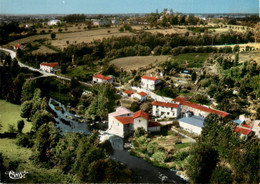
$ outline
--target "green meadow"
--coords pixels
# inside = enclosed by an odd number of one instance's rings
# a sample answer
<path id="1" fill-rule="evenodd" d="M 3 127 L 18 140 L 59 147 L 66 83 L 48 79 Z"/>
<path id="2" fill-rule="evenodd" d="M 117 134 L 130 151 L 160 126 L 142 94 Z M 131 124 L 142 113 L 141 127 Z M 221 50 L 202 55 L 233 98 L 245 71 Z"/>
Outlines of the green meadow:
<path id="1" fill-rule="evenodd" d="M 0 120 L 2 123 L 2 127 L 0 131 L 0 133 L 7 132 L 8 132 L 8 129 L 9 125 L 14 125 L 17 130 L 17 121 L 21 119 L 23 119 L 25 123 L 24 130 L 23 128 L 23 133 L 29 132 L 30 131 L 32 126 L 31 123 L 32 122 L 27 122 L 26 119 L 20 117 L 20 110 L 21 106 L 19 105 L 12 104 L 4 100 L 0 100 Z"/>

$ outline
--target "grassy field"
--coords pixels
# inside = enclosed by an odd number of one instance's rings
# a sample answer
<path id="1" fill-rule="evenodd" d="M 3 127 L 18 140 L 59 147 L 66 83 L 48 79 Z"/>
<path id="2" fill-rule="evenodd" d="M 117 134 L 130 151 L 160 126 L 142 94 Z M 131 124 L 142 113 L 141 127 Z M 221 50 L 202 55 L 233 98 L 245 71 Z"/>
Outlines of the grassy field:
<path id="1" fill-rule="evenodd" d="M 241 52 L 239 55 L 239 61 L 241 62 L 248 61 L 252 59 L 256 61 L 259 65 L 260 63 L 260 51 L 256 51 L 254 52 Z"/>
<path id="2" fill-rule="evenodd" d="M 100 68 L 95 66 L 92 67 L 88 66 L 78 66 L 78 67 L 70 69 L 69 68 L 65 74 L 66 75 L 72 77 L 73 77 L 73 76 L 78 78 L 79 80 L 83 81 L 92 80 L 92 75 L 99 72 L 100 70 Z"/>
<path id="3" fill-rule="evenodd" d="M 74 181 L 71 180 L 72 176 L 67 176 L 62 174 L 59 170 L 55 169 L 51 169 L 41 168 L 31 162 L 30 157 L 32 153 L 31 149 L 19 147 L 15 144 L 16 139 L 10 139 L 4 138 L 6 139 L 0 139 L 0 148 L 2 155 L 3 153 L 4 167 L 5 165 L 7 171 L 11 170 L 8 168 L 10 160 L 11 161 L 17 161 L 19 164 L 16 170 L 14 171 L 24 171 L 29 172 L 26 176 L 25 178 L 18 180 L 10 180 L 6 174 L 2 180 L 3 181 L 7 183 L 13 182 L 11 183 L 61 183 L 66 182 L 66 181 L 70 183 Z"/>
<path id="4" fill-rule="evenodd" d="M 191 68 L 196 67 L 194 68 L 199 68 L 203 66 L 204 62 L 206 61 L 210 54 L 208 53 L 185 53 L 187 54 L 182 54 L 175 56 L 172 57 L 172 59 L 173 61 L 178 63 L 179 64 L 186 65 L 186 67 Z"/>
<path id="5" fill-rule="evenodd" d="M 7 102 L 4 100 L 0 100 L 0 119 L 2 122 L 2 126 L 3 126 L 0 132 L 7 132 L 8 130 L 8 125 L 14 125 L 16 129 L 17 127 L 17 121 L 21 119 L 22 119 L 25 121 L 25 125 L 23 131 L 23 133 L 29 132 L 31 128 L 31 123 L 26 121 L 26 119 L 20 117 L 20 105 L 10 104 L 12 103 Z"/>
<path id="6" fill-rule="evenodd" d="M 109 63 L 114 65 L 118 68 L 122 68 L 127 71 L 136 70 L 137 70 L 142 67 L 146 67 L 151 64 L 158 64 L 163 62 L 167 60 L 170 56 L 132 56 L 134 57 L 129 57 L 119 58 L 112 61 Z"/>

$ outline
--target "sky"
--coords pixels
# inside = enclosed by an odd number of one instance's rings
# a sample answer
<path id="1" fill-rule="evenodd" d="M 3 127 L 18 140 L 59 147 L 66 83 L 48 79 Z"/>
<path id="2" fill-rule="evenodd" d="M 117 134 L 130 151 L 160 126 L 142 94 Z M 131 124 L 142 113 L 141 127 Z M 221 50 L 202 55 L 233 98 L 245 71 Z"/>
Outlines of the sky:
<path id="1" fill-rule="evenodd" d="M 259 0 L 0 0 L 0 14 L 71 14 L 75 13 L 94 14 L 103 14 L 126 13 L 148 13 L 155 12 L 157 8 L 161 12 L 165 8 L 171 9 L 172 8 L 174 12 L 191 13 L 258 13 L 259 5 Z"/>

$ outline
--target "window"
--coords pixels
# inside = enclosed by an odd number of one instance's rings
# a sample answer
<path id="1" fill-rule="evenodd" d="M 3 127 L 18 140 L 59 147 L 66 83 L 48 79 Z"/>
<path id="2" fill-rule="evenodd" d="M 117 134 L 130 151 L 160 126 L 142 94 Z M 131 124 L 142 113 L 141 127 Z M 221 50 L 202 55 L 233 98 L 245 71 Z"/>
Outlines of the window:
<path id="1" fill-rule="evenodd" d="M 141 122 L 140 118 L 139 121 L 140 122 Z"/>
<path id="2" fill-rule="evenodd" d="M 167 116 L 168 115 L 171 113 L 167 112 Z"/>
<path id="3" fill-rule="evenodd" d="M 118 125 L 119 127 L 119 122 Z"/>

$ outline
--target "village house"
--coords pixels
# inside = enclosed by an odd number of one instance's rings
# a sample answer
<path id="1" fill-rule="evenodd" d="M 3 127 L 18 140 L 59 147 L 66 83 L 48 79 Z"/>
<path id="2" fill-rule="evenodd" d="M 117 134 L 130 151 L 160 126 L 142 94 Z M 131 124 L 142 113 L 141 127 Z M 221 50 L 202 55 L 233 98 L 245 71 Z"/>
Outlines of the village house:
<path id="1" fill-rule="evenodd" d="M 59 69 L 60 71 L 59 63 L 57 62 L 53 63 L 41 63 L 40 66 L 40 70 L 44 71 L 45 72 L 52 73 L 56 73 Z"/>
<path id="2" fill-rule="evenodd" d="M 240 115 L 238 119 L 232 121 L 235 123 L 236 123 L 238 128 L 234 130 L 238 133 L 240 133 L 240 137 L 246 139 L 248 136 L 248 134 L 244 134 L 249 132 L 247 130 L 251 130 L 254 135 L 258 138 L 260 138 L 260 120 L 252 120 L 244 115 Z M 249 136 L 251 135 L 250 133 Z M 244 130 L 245 128 L 246 130 Z"/>
<path id="3" fill-rule="evenodd" d="M 18 49 L 22 50 L 24 47 L 22 44 L 18 44 L 13 47 L 14 50 L 18 50 Z"/>
<path id="4" fill-rule="evenodd" d="M 228 113 L 222 111 L 216 110 L 202 105 L 196 104 L 188 101 L 187 102 L 185 98 L 181 97 L 178 97 L 172 100 L 175 104 L 176 103 L 180 104 L 181 113 L 182 115 L 186 113 L 187 112 L 192 112 L 193 115 L 203 117 L 203 118 L 207 117 L 210 113 L 217 114 L 223 117 L 225 117 L 229 115 Z"/>
<path id="5" fill-rule="evenodd" d="M 147 93 L 146 93 L 142 91 L 138 93 L 136 93 L 132 95 L 134 99 L 135 98 L 137 99 L 141 102 L 143 102 L 147 100 Z"/>
<path id="6" fill-rule="evenodd" d="M 138 112 L 133 113 L 129 110 L 123 107 L 118 107 L 115 112 L 109 114 L 108 117 L 108 127 L 107 132 L 118 136 L 123 138 L 131 134 L 138 128 L 142 128 L 146 131 L 160 131 L 160 124 L 156 122 L 149 122 L 149 114 L 145 112 L 142 110 L 136 111 Z"/>
<path id="7" fill-rule="evenodd" d="M 131 90 L 125 90 L 122 94 L 124 95 L 122 96 L 130 97 L 135 93 Z"/>
<path id="8" fill-rule="evenodd" d="M 179 117 L 180 113 L 180 105 L 175 103 L 170 103 L 155 101 L 151 104 L 153 105 L 152 114 L 154 116 L 155 116 L 163 118 L 175 118 Z"/>
<path id="9" fill-rule="evenodd" d="M 204 118 L 206 118 L 209 114 L 214 113 L 212 114 L 217 114 L 223 117 L 223 118 L 228 116 L 229 114 L 225 112 L 217 110 L 204 106 L 187 101 L 186 100 L 186 99 L 182 97 L 178 97 L 172 100 L 172 101 L 180 105 L 180 114 L 181 118 L 179 119 L 178 119 L 180 127 L 192 133 L 198 134 L 199 136 L 204 125 Z"/>
<path id="10" fill-rule="evenodd" d="M 252 130 L 249 128 L 245 127 L 241 127 L 237 126 L 235 129 L 235 132 L 238 133 L 239 137 L 240 135 L 240 138 L 245 140 L 250 136 L 252 135 Z"/>
<path id="11" fill-rule="evenodd" d="M 187 131 L 195 134 L 200 135 L 203 127 L 204 125 L 204 118 L 203 118 L 199 116 L 195 116 L 191 114 L 193 113 L 188 112 L 184 114 L 186 115 L 185 116 L 179 119 L 178 120 L 180 127 Z"/>
<path id="12" fill-rule="evenodd" d="M 105 76 L 101 74 L 96 74 L 98 75 L 94 75 L 92 81 L 94 83 L 98 83 L 107 82 L 114 83 L 115 82 L 115 78 L 112 76 Z"/>
<path id="13" fill-rule="evenodd" d="M 141 79 L 141 88 L 149 90 L 156 90 L 160 88 L 161 86 L 162 81 L 159 79 L 155 77 L 146 76 L 142 76 Z"/>

